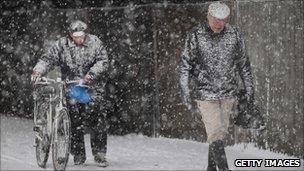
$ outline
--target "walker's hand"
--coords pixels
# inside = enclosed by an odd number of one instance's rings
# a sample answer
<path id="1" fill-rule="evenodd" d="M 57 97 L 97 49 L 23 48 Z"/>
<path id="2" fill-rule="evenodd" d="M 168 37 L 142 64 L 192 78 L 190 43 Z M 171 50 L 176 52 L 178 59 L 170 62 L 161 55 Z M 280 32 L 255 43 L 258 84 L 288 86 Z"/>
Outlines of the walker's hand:
<path id="1" fill-rule="evenodd" d="M 33 72 L 31 76 L 31 83 L 33 84 L 37 84 L 35 83 L 39 81 L 41 77 L 41 73 L 37 72 L 38 71 L 33 71 Z"/>

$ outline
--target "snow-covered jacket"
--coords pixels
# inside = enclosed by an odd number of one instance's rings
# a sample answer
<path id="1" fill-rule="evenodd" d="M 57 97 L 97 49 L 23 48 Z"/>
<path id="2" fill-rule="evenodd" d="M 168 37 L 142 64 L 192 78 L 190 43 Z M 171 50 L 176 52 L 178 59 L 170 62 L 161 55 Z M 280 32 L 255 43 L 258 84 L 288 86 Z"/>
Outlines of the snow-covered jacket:
<path id="1" fill-rule="evenodd" d="M 108 64 L 108 58 L 106 50 L 101 40 L 95 35 L 87 34 L 83 46 L 76 46 L 76 45 L 69 36 L 63 37 L 56 41 L 42 56 L 34 68 L 34 71 L 44 74 L 55 67 L 53 66 L 58 66 L 61 70 L 62 78 L 69 80 L 82 79 L 87 74 L 91 75 L 95 79 L 103 77 L 107 74 Z M 95 82 L 95 89 L 103 92 L 105 81 L 103 83 Z M 106 79 L 99 79 L 104 80 Z"/>
<path id="2" fill-rule="evenodd" d="M 244 41 L 236 28 L 228 24 L 227 24 L 222 32 L 218 33 L 214 33 L 206 22 L 191 30 L 187 35 L 184 48 L 181 56 L 180 73 L 180 82 L 182 93 L 182 99 L 184 102 L 188 102 L 190 97 L 189 78 L 193 79 L 194 86 L 192 94 L 195 100 L 210 100 L 236 97 L 238 89 L 238 73 L 243 83 L 246 91 L 249 98 L 253 96 L 253 83 L 249 59 L 246 53 Z"/>

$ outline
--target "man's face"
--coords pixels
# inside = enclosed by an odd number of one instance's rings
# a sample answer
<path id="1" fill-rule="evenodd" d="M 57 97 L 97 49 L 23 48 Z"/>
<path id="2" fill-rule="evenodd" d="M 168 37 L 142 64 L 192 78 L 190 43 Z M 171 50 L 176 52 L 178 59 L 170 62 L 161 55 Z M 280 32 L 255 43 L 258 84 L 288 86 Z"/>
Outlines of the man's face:
<path id="1" fill-rule="evenodd" d="M 224 28 L 227 21 L 227 18 L 223 19 L 218 19 L 208 14 L 207 17 L 208 23 L 211 29 L 214 33 L 220 33 Z"/>
<path id="2" fill-rule="evenodd" d="M 71 33 L 71 37 L 74 42 L 77 46 L 79 46 L 83 45 L 85 39 L 85 35 L 81 36 L 73 36 Z"/>

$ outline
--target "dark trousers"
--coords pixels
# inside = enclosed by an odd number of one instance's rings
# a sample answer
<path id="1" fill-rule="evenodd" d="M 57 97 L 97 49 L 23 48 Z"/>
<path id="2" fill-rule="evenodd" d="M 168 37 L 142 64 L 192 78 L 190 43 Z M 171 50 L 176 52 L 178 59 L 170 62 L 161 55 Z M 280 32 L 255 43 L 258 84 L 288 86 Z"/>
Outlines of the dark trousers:
<path id="1" fill-rule="evenodd" d="M 70 104 L 68 105 L 71 122 L 71 154 L 75 156 L 81 155 L 85 157 L 85 150 L 84 135 L 87 130 L 90 135 L 91 146 L 93 157 L 98 153 L 106 153 L 107 149 L 107 120 L 105 111 L 102 111 L 99 105 L 86 105 L 77 103 L 75 104 Z"/>

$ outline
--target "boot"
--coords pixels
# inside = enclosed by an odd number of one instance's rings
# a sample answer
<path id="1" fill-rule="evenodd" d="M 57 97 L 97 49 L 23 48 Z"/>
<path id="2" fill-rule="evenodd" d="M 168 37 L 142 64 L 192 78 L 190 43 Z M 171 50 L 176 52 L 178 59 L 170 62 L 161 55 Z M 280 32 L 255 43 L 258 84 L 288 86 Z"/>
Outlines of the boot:
<path id="1" fill-rule="evenodd" d="M 208 164 L 207 171 L 217 171 L 216 166 L 216 164 L 214 160 L 214 156 L 213 156 L 211 147 L 209 144 L 208 159 Z"/>
<path id="2" fill-rule="evenodd" d="M 219 170 L 220 171 L 228 171 L 228 165 L 226 156 L 224 146 L 224 142 L 222 140 L 219 140 L 212 142 L 210 145 L 211 150 L 212 154 L 212 155 L 214 158 L 214 160 Z"/>
<path id="3" fill-rule="evenodd" d="M 109 164 L 107 161 L 105 156 L 107 156 L 103 153 L 98 153 L 94 156 L 94 160 L 98 165 L 98 166 L 102 167 L 106 167 L 110 165 Z"/>

